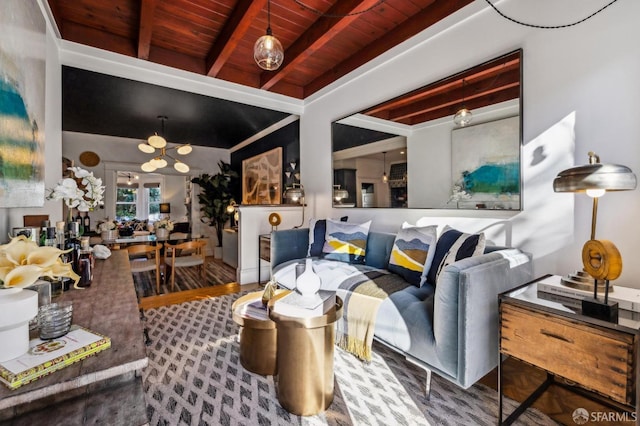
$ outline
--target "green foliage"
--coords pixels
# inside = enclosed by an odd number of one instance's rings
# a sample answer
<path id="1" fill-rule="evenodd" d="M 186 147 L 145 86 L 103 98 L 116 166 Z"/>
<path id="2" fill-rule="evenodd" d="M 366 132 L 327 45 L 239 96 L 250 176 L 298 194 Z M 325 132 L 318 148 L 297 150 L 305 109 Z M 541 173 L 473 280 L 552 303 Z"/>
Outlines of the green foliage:
<path id="1" fill-rule="evenodd" d="M 202 216 L 201 220 L 209 225 L 215 227 L 218 241 L 218 246 L 222 246 L 222 235 L 225 224 L 230 219 L 231 214 L 227 212 L 227 208 L 233 200 L 233 193 L 238 177 L 238 173 L 232 170 L 230 164 L 221 160 L 218 164 L 220 170 L 216 175 L 203 174 L 198 177 L 192 179 L 191 182 L 200 186 L 200 191 L 198 195 L 198 199 Z"/>

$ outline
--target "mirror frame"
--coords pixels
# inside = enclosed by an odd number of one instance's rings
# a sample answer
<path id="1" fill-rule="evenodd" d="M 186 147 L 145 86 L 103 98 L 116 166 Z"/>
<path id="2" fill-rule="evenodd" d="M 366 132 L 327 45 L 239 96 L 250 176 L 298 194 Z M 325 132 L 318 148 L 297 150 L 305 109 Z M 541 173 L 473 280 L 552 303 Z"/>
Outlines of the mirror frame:
<path id="1" fill-rule="evenodd" d="M 349 192 L 347 200 L 333 200 L 333 207 L 361 207 L 473 210 L 477 209 L 521 211 L 523 206 L 522 195 L 523 93 L 523 49 L 519 48 L 401 95 L 332 122 L 332 170 L 334 177 L 334 195 L 338 184 Z M 406 153 L 404 173 L 400 178 L 405 180 L 405 206 L 396 204 L 396 195 L 391 197 L 392 188 L 386 191 L 389 205 L 364 206 L 360 190 L 356 185 L 360 185 L 363 179 L 352 177 L 356 172 L 354 168 L 335 166 L 343 158 L 350 158 L 354 151 L 359 151 L 371 158 L 377 155 L 378 163 L 384 161 L 378 175 L 397 173 L 389 168 L 391 164 L 398 162 L 397 157 L 388 155 L 396 149 L 407 146 L 406 139 L 414 129 L 436 126 L 448 126 L 448 152 L 439 151 L 444 156 L 451 155 L 452 136 L 454 131 L 463 127 L 454 127 L 453 117 L 461 105 L 471 109 L 475 120 L 467 128 L 518 116 L 517 143 L 517 169 L 519 194 L 508 194 L 510 201 L 489 203 L 471 201 L 452 205 L 454 183 L 450 165 L 448 176 L 439 178 L 434 181 L 435 192 L 439 192 L 437 200 L 444 200 L 436 205 L 414 206 L 406 198 L 411 178 L 411 170 L 418 170 L 410 164 Z M 342 144 L 337 150 L 336 141 L 339 133 L 343 139 Z M 363 180 L 370 181 L 377 178 L 368 170 L 371 177 Z M 397 185 L 398 176 L 394 176 L 393 184 Z M 515 139 L 515 126 L 510 131 Z M 345 187 L 346 180 L 352 183 Z"/>

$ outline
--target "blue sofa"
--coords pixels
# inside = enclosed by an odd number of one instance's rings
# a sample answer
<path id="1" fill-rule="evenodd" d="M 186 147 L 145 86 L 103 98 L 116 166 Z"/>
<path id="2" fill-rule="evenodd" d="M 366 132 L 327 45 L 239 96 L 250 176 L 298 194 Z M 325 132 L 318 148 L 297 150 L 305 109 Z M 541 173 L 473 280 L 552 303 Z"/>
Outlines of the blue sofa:
<path id="1" fill-rule="evenodd" d="M 425 283 L 421 288 L 411 285 L 393 294 L 382 302 L 376 317 L 374 338 L 405 356 L 407 360 L 427 370 L 426 390 L 428 396 L 432 371 L 464 388 L 469 387 L 498 365 L 498 310 L 497 295 L 533 279 L 531 257 L 517 249 L 491 246 L 486 246 L 484 254 L 456 261 L 443 269 L 435 286 Z M 314 269 L 321 277 L 323 289 L 336 290 L 344 277 L 354 273 L 363 273 L 377 268 L 386 270 L 395 238 L 394 234 L 370 231 L 368 235 L 364 265 L 354 265 L 339 261 L 314 258 Z M 286 288 L 295 288 L 295 264 L 303 262 L 308 252 L 309 232 L 307 228 L 273 231 L 271 235 L 271 266 L 273 279 Z"/>

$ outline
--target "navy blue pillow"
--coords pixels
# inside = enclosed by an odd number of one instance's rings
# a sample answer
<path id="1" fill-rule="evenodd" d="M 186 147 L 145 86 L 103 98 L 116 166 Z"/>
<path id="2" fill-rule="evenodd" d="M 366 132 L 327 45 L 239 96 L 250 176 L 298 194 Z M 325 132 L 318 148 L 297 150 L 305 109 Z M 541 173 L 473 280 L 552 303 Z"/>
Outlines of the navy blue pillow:
<path id="1" fill-rule="evenodd" d="M 307 256 L 314 256 L 318 257 L 322 256 L 322 251 L 324 244 L 325 240 L 326 226 L 326 219 L 315 220 L 317 219 L 310 219 L 309 240 L 309 246 Z M 345 222 L 348 220 L 348 216 L 344 216 L 340 218 L 340 221 Z"/>
<path id="2" fill-rule="evenodd" d="M 427 276 L 427 282 L 435 285 L 440 272 L 448 265 L 456 261 L 466 258 L 482 254 L 485 247 L 485 237 L 483 233 L 477 234 L 467 234 L 447 226 L 446 225 L 437 242 L 435 253 L 432 263 Z"/>

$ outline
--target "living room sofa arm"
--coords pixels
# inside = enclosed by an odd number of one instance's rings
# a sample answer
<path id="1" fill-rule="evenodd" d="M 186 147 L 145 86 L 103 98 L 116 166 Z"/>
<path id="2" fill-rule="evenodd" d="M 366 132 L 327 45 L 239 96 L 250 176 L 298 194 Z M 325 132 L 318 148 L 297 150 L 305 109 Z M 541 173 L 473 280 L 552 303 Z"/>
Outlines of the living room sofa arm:
<path id="1" fill-rule="evenodd" d="M 271 232 L 270 253 L 270 263 L 272 271 L 278 265 L 284 262 L 295 259 L 301 259 L 307 257 L 309 240 L 309 228 L 297 228 L 285 230 L 275 231 Z"/>
<path id="2" fill-rule="evenodd" d="M 445 267 L 437 282 L 434 306 L 434 332 L 438 348 L 438 357 L 444 361 L 448 355 L 457 357 L 457 382 L 466 389 L 498 365 L 498 294 L 531 280 L 533 276 L 531 256 L 517 249 L 508 249 L 462 260 Z"/>

